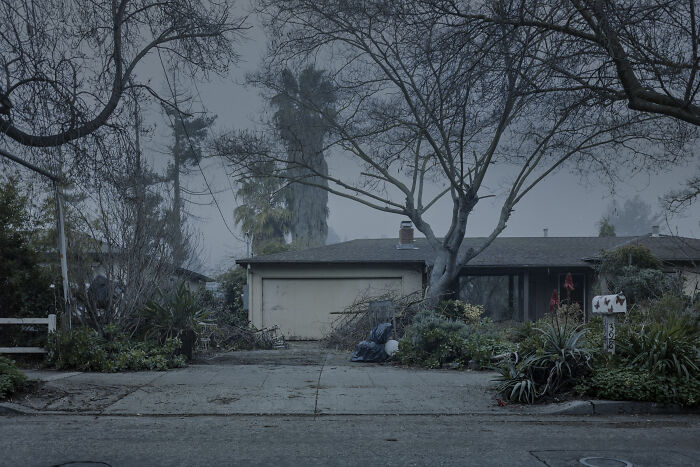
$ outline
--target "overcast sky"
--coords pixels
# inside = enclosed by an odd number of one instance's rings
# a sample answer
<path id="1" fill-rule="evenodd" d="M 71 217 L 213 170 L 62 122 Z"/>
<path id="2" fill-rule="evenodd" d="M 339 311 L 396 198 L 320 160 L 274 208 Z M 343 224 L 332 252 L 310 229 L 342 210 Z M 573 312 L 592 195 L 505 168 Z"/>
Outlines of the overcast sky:
<path id="1" fill-rule="evenodd" d="M 597 236 L 597 223 L 611 200 L 610 187 L 599 183 L 584 182 L 578 174 L 563 170 L 551 176 L 534 189 L 517 205 L 503 236 L 541 236 L 544 228 L 549 228 L 549 236 Z M 240 44 L 241 62 L 226 79 L 215 77 L 209 82 L 190 87 L 189 93 L 194 99 L 194 110 L 205 110 L 218 116 L 213 132 L 235 129 L 255 128 L 264 117 L 265 105 L 257 89 L 244 86 L 245 74 L 256 70 L 265 51 L 265 35 L 255 21 L 250 21 L 255 27 L 247 33 L 248 39 Z M 187 207 L 198 217 L 190 221 L 199 232 L 202 265 L 206 273 L 214 274 L 232 266 L 234 258 L 245 256 L 245 245 L 232 220 L 232 212 L 236 205 L 233 193 L 236 187 L 225 177 L 221 160 L 209 160 L 203 164 L 208 181 L 214 190 L 221 214 L 215 205 Z M 377 211 L 331 194 L 329 201 L 329 227 L 343 240 L 397 236 L 400 217 Z M 615 187 L 615 198 L 620 202 L 637 195 L 658 210 L 658 197 L 679 185 L 698 168 L 698 153 L 687 166 L 673 167 L 665 173 L 633 177 Z M 489 234 L 497 222 L 501 199 L 481 200 L 470 218 L 467 236 L 483 236 Z M 700 237 L 700 203 L 681 216 L 669 220 L 670 228 L 682 236 Z M 150 112 L 146 117 L 157 126 L 156 135 L 146 148 L 157 167 L 164 163 L 162 152 L 166 143 L 167 128 L 159 112 Z M 438 235 L 444 234 L 449 225 L 451 209 L 447 202 L 436 205 L 427 217 Z M 154 86 L 160 80 L 162 89 L 168 89 L 156 55 L 139 71 L 153 76 Z M 351 168 L 342 165 L 330 154 L 330 172 L 340 173 Z M 193 175 L 187 182 L 190 188 L 203 188 L 202 176 Z M 210 202 L 211 196 L 198 197 L 197 202 Z M 662 226 L 662 232 L 668 232 L 669 226 Z M 645 226 L 645 231 L 651 231 L 651 226 Z M 492 183 L 500 176 L 496 173 Z"/>

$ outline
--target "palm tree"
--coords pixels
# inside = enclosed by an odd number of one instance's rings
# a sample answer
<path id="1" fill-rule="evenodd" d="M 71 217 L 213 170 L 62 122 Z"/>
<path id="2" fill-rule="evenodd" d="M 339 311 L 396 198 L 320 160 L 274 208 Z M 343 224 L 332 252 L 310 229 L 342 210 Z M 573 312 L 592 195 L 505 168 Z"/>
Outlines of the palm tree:
<path id="1" fill-rule="evenodd" d="M 263 175 L 273 173 L 273 164 L 269 162 L 261 163 L 256 171 L 260 176 L 243 181 L 237 192 L 239 199 L 240 205 L 234 209 L 234 219 L 243 232 L 250 232 L 252 239 L 252 252 L 257 255 L 270 253 L 287 249 L 285 235 L 289 233 L 292 217 L 291 212 L 286 208 L 283 191 L 283 183 L 282 179 Z"/>
<path id="2" fill-rule="evenodd" d="M 287 165 L 288 175 L 299 182 L 291 184 L 285 192 L 287 204 L 293 215 L 290 228 L 293 243 L 302 247 L 316 246 L 325 244 L 328 231 L 327 221 L 328 211 L 328 192 L 322 187 L 327 187 L 328 166 L 323 153 L 323 141 L 329 130 L 327 122 L 334 112 L 335 93 L 331 82 L 324 76 L 324 72 L 308 66 L 296 77 L 288 68 L 281 73 L 280 92 L 270 100 L 277 109 L 274 120 L 280 136 L 287 148 Z"/>

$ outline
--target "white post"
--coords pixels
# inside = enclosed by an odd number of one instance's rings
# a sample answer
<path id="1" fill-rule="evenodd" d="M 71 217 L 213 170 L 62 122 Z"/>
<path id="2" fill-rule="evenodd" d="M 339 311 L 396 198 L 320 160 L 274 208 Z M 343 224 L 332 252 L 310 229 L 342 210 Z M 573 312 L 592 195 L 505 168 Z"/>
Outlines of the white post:
<path id="1" fill-rule="evenodd" d="M 615 314 L 603 314 L 604 330 L 604 348 L 607 353 L 615 354 L 615 336 L 616 332 L 615 323 Z"/>
<path id="2" fill-rule="evenodd" d="M 56 314 L 49 314 L 48 317 L 48 332 L 49 334 L 56 331 Z"/>
<path id="3" fill-rule="evenodd" d="M 614 355 L 615 351 L 615 339 L 616 335 L 615 320 L 618 313 L 624 314 L 627 310 L 627 305 L 625 296 L 620 293 L 615 295 L 595 296 L 592 302 L 592 309 L 593 313 L 602 315 L 604 327 L 604 341 L 603 343 L 604 351 Z"/>
<path id="4" fill-rule="evenodd" d="M 70 330 L 72 326 L 71 319 L 70 296 L 67 261 L 64 216 L 61 193 L 59 185 L 55 183 L 55 195 L 57 208 L 58 226 L 58 244 L 60 257 L 62 281 L 63 285 L 64 303 L 64 309 L 66 316 L 66 325 L 68 330 Z"/>

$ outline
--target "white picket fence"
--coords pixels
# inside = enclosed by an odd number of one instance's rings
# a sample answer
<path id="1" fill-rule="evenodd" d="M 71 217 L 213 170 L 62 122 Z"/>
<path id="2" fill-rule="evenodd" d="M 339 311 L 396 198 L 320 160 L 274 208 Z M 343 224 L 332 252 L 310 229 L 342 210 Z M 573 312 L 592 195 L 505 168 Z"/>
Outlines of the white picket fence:
<path id="1" fill-rule="evenodd" d="M 0 326 L 9 324 L 20 325 L 36 324 L 48 326 L 48 334 L 56 331 L 56 314 L 51 314 L 46 318 L 0 318 Z M 46 349 L 39 347 L 0 347 L 0 354 L 31 353 L 46 353 Z"/>

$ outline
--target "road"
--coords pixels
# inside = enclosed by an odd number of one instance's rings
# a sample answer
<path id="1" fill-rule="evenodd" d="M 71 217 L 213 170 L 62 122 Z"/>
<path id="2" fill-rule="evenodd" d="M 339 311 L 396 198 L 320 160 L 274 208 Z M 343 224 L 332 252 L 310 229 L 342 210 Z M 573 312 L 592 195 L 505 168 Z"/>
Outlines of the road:
<path id="1" fill-rule="evenodd" d="M 374 465 L 583 466 L 578 460 L 588 458 L 609 458 L 626 460 L 636 466 L 700 466 L 700 421 L 697 416 L 650 417 L 630 416 L 596 417 L 509 415 L 435 416 L 396 415 L 382 416 L 107 416 L 40 415 L 32 416 L 0 417 L 0 464 L 11 466 L 48 466 L 90 461 L 115 466 L 158 465 L 278 465 L 282 466 L 313 465 Z M 623 462 L 588 460 L 589 465 L 628 465 Z"/>

